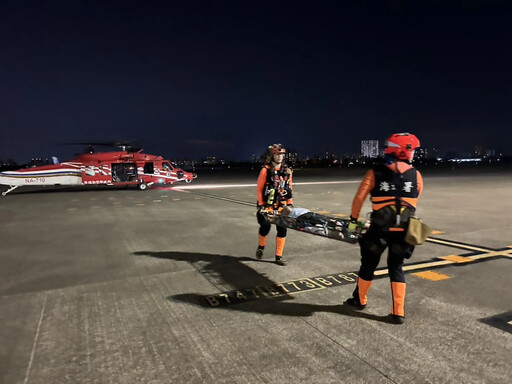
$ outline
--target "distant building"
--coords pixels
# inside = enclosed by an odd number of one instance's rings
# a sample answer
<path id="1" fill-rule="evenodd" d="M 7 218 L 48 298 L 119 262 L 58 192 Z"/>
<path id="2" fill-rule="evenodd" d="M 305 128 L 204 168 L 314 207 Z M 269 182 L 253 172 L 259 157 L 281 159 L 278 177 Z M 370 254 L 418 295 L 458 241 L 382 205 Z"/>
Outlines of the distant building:
<path id="1" fill-rule="evenodd" d="M 476 157 L 481 157 L 485 156 L 487 149 L 482 145 L 475 145 L 473 155 Z"/>
<path id="2" fill-rule="evenodd" d="M 419 148 L 415 150 L 415 154 L 414 158 L 417 159 L 428 159 L 430 156 L 427 148 Z"/>
<path id="3" fill-rule="evenodd" d="M 287 151 L 285 157 L 286 157 L 286 161 L 288 164 L 293 166 L 294 165 L 299 161 L 299 157 L 298 154 L 295 149 L 289 149 L 291 150 Z"/>
<path id="4" fill-rule="evenodd" d="M 377 140 L 363 140 L 361 143 L 361 153 L 362 157 L 375 158 L 379 156 L 379 141 Z"/>

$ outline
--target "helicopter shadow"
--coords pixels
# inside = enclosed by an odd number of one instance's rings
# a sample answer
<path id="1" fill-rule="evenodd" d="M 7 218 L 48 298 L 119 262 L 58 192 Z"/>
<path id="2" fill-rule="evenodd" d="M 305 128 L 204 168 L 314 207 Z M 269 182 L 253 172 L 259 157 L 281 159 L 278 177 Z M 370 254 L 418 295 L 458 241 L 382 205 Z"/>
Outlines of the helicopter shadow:
<path id="1" fill-rule="evenodd" d="M 190 262 L 204 277 L 221 291 L 226 291 L 226 285 L 232 290 L 241 290 L 259 286 L 267 286 L 276 285 L 276 282 L 270 279 L 264 274 L 257 272 L 244 262 L 255 262 L 274 263 L 269 260 L 260 260 L 248 257 L 238 257 L 226 255 L 166 251 L 168 252 L 139 251 L 131 254 L 137 256 L 146 256 L 164 259 Z M 317 312 L 329 312 L 341 315 L 388 323 L 388 316 L 381 316 L 356 310 L 352 307 L 343 303 L 340 297 L 340 304 L 328 305 L 290 302 L 294 299 L 293 295 L 283 293 L 278 296 L 222 306 L 217 309 L 277 315 L 307 317 Z M 207 295 L 196 293 L 186 293 L 182 294 L 172 295 L 166 298 L 170 301 L 182 302 L 210 309 L 216 309 L 210 305 L 206 299 Z"/>

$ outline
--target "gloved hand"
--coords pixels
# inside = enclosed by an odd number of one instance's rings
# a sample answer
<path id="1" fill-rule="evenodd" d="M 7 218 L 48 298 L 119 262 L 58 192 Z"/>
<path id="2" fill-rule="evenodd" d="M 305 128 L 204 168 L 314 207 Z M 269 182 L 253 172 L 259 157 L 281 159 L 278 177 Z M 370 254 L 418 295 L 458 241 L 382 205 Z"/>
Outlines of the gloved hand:
<path id="1" fill-rule="evenodd" d="M 269 210 L 267 209 L 271 208 L 271 205 L 264 204 L 262 205 L 258 205 L 257 208 L 257 212 L 260 213 L 262 211 Z"/>
<path id="2" fill-rule="evenodd" d="M 357 229 L 358 223 L 356 218 L 350 217 L 350 221 L 348 225 L 348 231 L 353 232 Z"/>

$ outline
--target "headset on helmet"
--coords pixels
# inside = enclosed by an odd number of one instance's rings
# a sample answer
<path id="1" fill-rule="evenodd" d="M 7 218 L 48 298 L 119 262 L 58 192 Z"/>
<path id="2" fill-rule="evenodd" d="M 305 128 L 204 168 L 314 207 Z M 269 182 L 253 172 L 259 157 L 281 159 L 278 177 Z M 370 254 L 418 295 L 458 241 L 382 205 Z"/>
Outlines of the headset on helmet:
<path id="1" fill-rule="evenodd" d="M 418 138 L 414 135 L 409 133 L 398 133 L 390 136 L 385 142 L 384 153 L 394 155 L 397 159 L 404 160 L 412 160 L 413 151 L 420 146 L 420 142 Z"/>
<path id="2" fill-rule="evenodd" d="M 283 148 L 281 144 L 274 144 L 268 147 L 269 154 L 273 155 L 276 154 L 283 154 L 286 152 L 284 148 Z"/>

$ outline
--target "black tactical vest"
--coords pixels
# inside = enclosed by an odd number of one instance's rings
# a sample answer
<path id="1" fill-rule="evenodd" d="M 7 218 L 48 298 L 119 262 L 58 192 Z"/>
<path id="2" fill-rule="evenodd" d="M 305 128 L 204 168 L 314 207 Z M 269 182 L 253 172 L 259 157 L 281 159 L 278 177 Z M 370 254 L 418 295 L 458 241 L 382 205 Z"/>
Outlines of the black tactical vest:
<path id="1" fill-rule="evenodd" d="M 371 197 L 388 197 L 393 198 L 397 197 L 416 198 L 418 197 L 417 181 L 417 172 L 415 168 L 411 168 L 402 174 L 394 172 L 385 165 L 378 165 L 373 168 L 375 179 L 375 183 L 374 187 L 371 191 Z"/>
<path id="2" fill-rule="evenodd" d="M 379 199 L 378 204 L 384 204 L 388 203 L 389 205 L 377 211 L 372 212 L 372 223 L 374 222 L 378 225 L 385 227 L 393 226 L 397 225 L 404 226 L 410 216 L 414 214 L 415 208 L 401 199 L 403 198 L 417 198 L 419 194 L 417 186 L 417 172 L 415 168 L 411 168 L 403 173 L 396 173 L 383 164 L 380 164 L 373 167 L 375 182 L 374 188 L 370 192 L 372 198 L 376 197 L 381 198 L 387 197 L 390 199 Z M 397 213 L 400 213 L 399 224 L 396 223 Z"/>
<path id="3" fill-rule="evenodd" d="M 265 166 L 267 169 L 267 177 L 265 185 L 264 195 L 263 197 L 266 204 L 273 205 L 279 205 L 279 202 L 282 202 L 292 198 L 292 192 L 289 185 L 289 181 L 291 173 L 290 169 L 287 165 L 283 164 L 279 170 L 275 170 L 272 166 Z"/>

